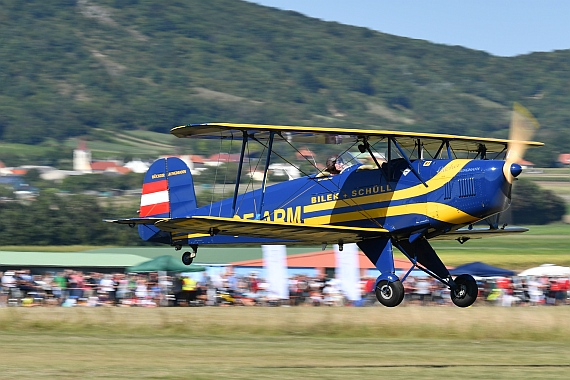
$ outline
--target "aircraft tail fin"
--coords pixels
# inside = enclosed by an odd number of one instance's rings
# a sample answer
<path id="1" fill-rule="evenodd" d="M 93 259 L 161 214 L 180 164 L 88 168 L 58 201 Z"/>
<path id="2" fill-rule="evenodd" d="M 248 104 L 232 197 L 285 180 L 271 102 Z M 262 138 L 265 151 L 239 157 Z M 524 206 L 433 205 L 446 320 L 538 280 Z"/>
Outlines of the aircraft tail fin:
<path id="1" fill-rule="evenodd" d="M 173 157 L 157 159 L 151 166 L 147 172 L 144 179 L 139 214 L 140 218 L 175 218 L 189 216 L 197 206 L 193 180 L 190 170 L 187 164 L 179 158 Z M 161 231 L 152 225 L 145 225 L 139 224 L 139 234 L 143 240 L 166 243 L 170 242 L 170 234 Z"/>

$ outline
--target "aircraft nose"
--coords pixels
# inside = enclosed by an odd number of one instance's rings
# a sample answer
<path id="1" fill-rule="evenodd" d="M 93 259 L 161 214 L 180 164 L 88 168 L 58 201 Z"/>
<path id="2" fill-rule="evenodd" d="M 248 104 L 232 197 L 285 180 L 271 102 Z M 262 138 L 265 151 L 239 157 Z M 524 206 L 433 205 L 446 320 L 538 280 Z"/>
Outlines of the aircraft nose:
<path id="1" fill-rule="evenodd" d="M 521 165 L 514 163 L 512 163 L 510 167 L 510 172 L 514 178 L 521 174 L 522 170 L 522 169 Z"/>

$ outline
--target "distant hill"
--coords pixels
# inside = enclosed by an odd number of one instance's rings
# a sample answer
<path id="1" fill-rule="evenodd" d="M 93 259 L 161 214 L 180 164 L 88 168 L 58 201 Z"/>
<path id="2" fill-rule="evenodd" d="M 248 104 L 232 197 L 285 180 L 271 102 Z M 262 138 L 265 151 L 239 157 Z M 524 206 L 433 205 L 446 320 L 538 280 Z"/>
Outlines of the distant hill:
<path id="1" fill-rule="evenodd" d="M 22 1 L 0 0 L 0 139 L 5 143 L 21 143 L 46 148 L 56 159 L 69 138 L 82 137 L 89 141 L 114 140 L 118 132 L 145 131 L 166 133 L 175 125 L 215 121 L 392 129 L 452 133 L 506 138 L 512 104 L 516 100 L 528 108 L 543 125 L 536 139 L 547 143 L 547 148 L 530 150 L 528 159 L 542 166 L 549 166 L 558 152 L 570 152 L 570 50 L 503 58 L 460 47 L 440 45 L 381 33 L 364 28 L 317 20 L 291 11 L 283 11 L 237 0 L 184 0 L 173 2 L 153 0 L 82 0 Z M 114 156 L 118 151 L 101 149 L 93 154 Z M 206 145 L 194 145 L 197 154 L 206 149 Z M 0 160 L 14 158 L 0 152 Z M 132 145 L 132 138 L 121 141 Z"/>

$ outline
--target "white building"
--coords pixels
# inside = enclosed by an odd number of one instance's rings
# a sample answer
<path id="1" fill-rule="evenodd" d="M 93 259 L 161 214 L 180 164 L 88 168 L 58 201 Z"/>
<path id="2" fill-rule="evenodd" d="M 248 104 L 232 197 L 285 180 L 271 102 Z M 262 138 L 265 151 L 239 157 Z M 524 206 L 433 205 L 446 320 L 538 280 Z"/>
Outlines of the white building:
<path id="1" fill-rule="evenodd" d="M 79 172 L 90 173 L 92 172 L 91 165 L 91 151 L 87 150 L 85 141 L 81 140 L 78 145 L 77 149 L 74 150 L 73 157 L 73 170 Z"/>

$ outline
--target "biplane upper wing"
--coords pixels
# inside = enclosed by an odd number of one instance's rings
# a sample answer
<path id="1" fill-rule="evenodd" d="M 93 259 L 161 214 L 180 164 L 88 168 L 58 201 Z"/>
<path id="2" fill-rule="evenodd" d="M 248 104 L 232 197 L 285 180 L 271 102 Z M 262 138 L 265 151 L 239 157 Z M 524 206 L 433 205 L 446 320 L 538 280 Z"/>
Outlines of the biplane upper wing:
<path id="1" fill-rule="evenodd" d="M 220 123 L 209 123 L 205 124 L 194 124 L 176 127 L 171 130 L 172 134 L 178 137 L 212 139 L 241 140 L 245 136 L 261 141 L 270 139 L 271 134 L 277 134 L 287 141 L 292 142 L 327 144 L 336 144 L 344 142 L 353 142 L 364 137 L 381 139 L 386 138 L 395 138 L 403 148 L 413 148 L 421 140 L 422 145 L 427 149 L 437 149 L 442 142 L 452 142 L 454 151 L 460 151 L 477 152 L 483 144 L 488 153 L 499 153 L 505 151 L 510 140 L 505 139 L 485 138 L 443 134 L 406 132 L 398 131 L 363 129 L 328 128 L 318 127 L 288 126 L 248 124 Z M 519 143 L 531 146 L 543 146 L 543 143 L 531 141 L 523 141 Z"/>
<path id="2" fill-rule="evenodd" d="M 310 244 L 319 243 L 335 244 L 340 243 L 351 243 L 374 237 L 387 236 L 389 231 L 382 228 L 368 228 L 322 225 L 314 225 L 274 222 L 259 220 L 246 220 L 231 218 L 204 216 L 194 216 L 186 218 L 166 219 L 156 222 L 155 226 L 160 229 L 174 234 L 191 233 L 201 233 L 215 235 L 244 236 L 274 239 L 278 241 L 290 241 L 305 242 Z"/>

